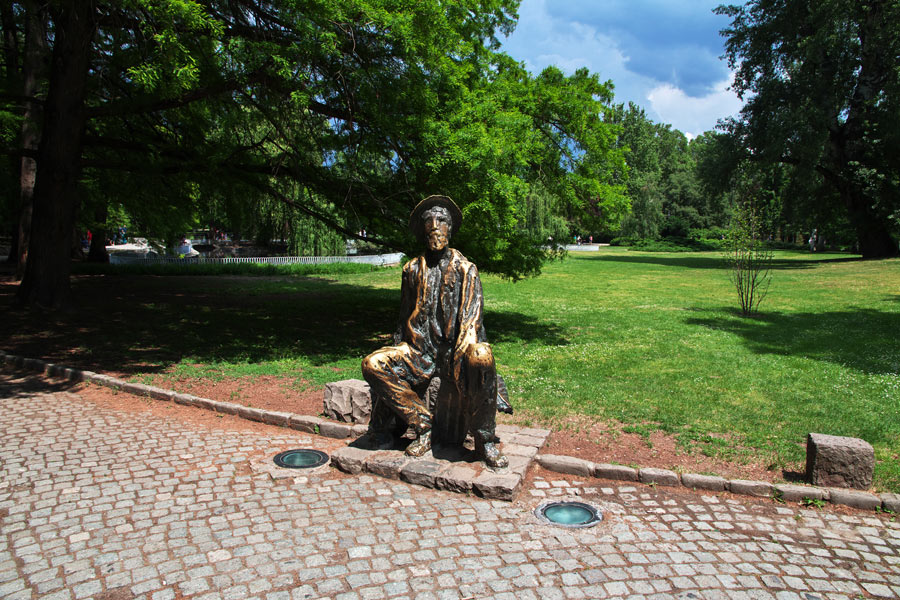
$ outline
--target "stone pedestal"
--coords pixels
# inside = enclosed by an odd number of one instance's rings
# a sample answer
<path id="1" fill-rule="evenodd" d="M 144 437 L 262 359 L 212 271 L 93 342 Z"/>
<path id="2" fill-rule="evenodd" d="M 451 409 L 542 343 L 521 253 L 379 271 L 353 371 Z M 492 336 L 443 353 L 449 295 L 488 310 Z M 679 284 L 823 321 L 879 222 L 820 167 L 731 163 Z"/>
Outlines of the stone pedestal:
<path id="1" fill-rule="evenodd" d="M 807 441 L 807 456 L 806 475 L 809 482 L 816 486 L 866 489 L 871 486 L 874 472 L 874 450 L 870 444 L 861 439 L 813 433 L 809 433 Z"/>
<path id="2" fill-rule="evenodd" d="M 330 419 L 348 423 L 365 424 L 369 422 L 371 411 L 371 398 L 369 385 L 365 381 L 356 379 L 350 379 L 326 384 L 324 395 L 324 415 Z"/>

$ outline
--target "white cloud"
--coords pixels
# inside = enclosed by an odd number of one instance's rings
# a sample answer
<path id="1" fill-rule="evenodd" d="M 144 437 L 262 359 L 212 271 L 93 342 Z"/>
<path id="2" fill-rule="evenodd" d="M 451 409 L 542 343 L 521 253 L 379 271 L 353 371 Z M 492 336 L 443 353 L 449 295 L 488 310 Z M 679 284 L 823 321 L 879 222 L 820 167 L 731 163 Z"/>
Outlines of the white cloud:
<path id="1" fill-rule="evenodd" d="M 551 4 L 546 0 L 523 0 L 519 10 L 520 18 L 516 31 L 503 43 L 503 49 L 536 74 L 549 65 L 556 65 L 568 74 L 583 66 L 615 85 L 615 103 L 633 102 L 645 109 L 649 118 L 664 123 L 693 136 L 714 128 L 717 120 L 737 113 L 741 107 L 740 101 L 726 89 L 728 82 L 710 85 L 712 81 L 728 75 L 724 65 L 717 60 L 708 40 L 704 46 L 695 43 L 700 31 L 711 30 L 708 37 L 715 37 L 717 24 L 710 19 L 709 0 L 693 4 L 679 4 L 676 11 L 667 1 L 647 0 L 631 1 L 619 0 L 600 5 Z M 615 28 L 599 16 L 604 10 L 613 11 Z M 658 61 L 658 68 L 647 68 L 654 61 Z M 656 22 L 663 16 L 668 25 Z M 691 18 L 704 23 L 692 24 Z"/>
<path id="2" fill-rule="evenodd" d="M 731 81 L 725 80 L 714 86 L 713 91 L 702 97 L 690 97 L 682 90 L 668 83 L 661 84 L 651 90 L 646 97 L 650 104 L 650 108 L 657 114 L 663 123 L 670 123 L 691 139 L 713 128 L 716 120 L 736 115 L 742 107 L 742 103 L 729 88 Z"/>

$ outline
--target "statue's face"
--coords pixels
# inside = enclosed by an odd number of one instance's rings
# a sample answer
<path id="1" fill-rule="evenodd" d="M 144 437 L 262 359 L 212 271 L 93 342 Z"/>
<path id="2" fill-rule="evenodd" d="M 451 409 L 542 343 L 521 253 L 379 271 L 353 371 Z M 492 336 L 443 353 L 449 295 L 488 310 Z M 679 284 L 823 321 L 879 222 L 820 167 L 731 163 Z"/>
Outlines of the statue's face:
<path id="1" fill-rule="evenodd" d="M 423 214 L 425 238 L 429 250 L 434 251 L 440 251 L 448 246 L 452 221 L 450 214 L 444 207 L 433 207 Z"/>

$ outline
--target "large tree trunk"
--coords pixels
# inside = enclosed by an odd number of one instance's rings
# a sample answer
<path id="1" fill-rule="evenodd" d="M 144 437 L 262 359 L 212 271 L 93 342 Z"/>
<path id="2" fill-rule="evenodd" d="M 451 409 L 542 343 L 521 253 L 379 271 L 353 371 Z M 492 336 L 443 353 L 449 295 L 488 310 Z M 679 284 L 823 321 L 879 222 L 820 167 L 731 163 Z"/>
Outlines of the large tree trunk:
<path id="1" fill-rule="evenodd" d="M 34 0 L 27 0 L 24 4 L 24 19 L 25 27 L 24 50 L 21 69 L 21 81 L 15 82 L 21 86 L 22 94 L 26 99 L 23 104 L 23 118 L 20 133 L 20 147 L 26 151 L 34 151 L 38 149 L 40 132 L 38 125 L 39 107 L 36 103 L 26 100 L 37 93 L 41 61 L 45 46 L 44 17 L 40 8 Z M 33 156 L 23 155 L 17 165 L 19 172 L 19 213 L 18 226 L 14 236 L 16 244 L 11 254 L 17 264 L 16 280 L 21 280 L 24 274 L 31 228 L 33 194 L 36 172 L 36 162 Z M 7 19 L 4 15 L 4 29 L 7 29 Z M 19 78 L 11 75 L 10 80 Z"/>
<path id="2" fill-rule="evenodd" d="M 91 53 L 91 43 L 96 25 L 96 15 L 91 2 L 61 2 L 50 11 L 56 26 L 48 93 L 43 114 L 43 127 L 38 155 L 38 173 L 35 184 L 29 254 L 23 279 L 17 291 L 17 299 L 22 304 L 55 309 L 68 305 L 70 298 L 70 252 L 77 205 L 77 188 L 85 119 L 85 89 Z"/>
<path id="3" fill-rule="evenodd" d="M 849 220 L 856 230 L 859 244 L 859 250 L 864 258 L 879 258 L 894 257 L 900 255 L 900 248 L 896 239 L 892 237 L 886 219 L 873 214 L 868 199 L 859 194 L 852 191 L 844 191 L 842 194 L 847 207 Z"/>

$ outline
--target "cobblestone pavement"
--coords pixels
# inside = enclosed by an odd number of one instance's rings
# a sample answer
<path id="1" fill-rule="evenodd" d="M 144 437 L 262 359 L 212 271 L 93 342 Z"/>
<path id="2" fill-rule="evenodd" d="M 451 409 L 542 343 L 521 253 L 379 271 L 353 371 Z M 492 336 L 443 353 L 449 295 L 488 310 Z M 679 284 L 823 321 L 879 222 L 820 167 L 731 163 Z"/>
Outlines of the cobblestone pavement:
<path id="1" fill-rule="evenodd" d="M 304 476 L 273 477 L 269 468 L 256 468 L 284 448 L 308 445 L 332 452 L 340 442 L 280 428 L 270 432 L 216 430 L 182 421 L 100 408 L 71 393 L 30 391 L 0 384 L 0 598 L 103 599 L 256 598 L 270 600 L 309 598 L 720 598 L 787 599 L 900 597 L 900 523 L 883 514 L 809 509 L 748 499 L 560 476 L 539 469 L 515 502 L 491 501 L 432 490 L 365 475 L 349 476 L 326 467 Z M 586 501 L 603 509 L 604 521 L 591 529 L 565 529 L 542 524 L 531 511 L 544 500 L 568 497 Z"/>

